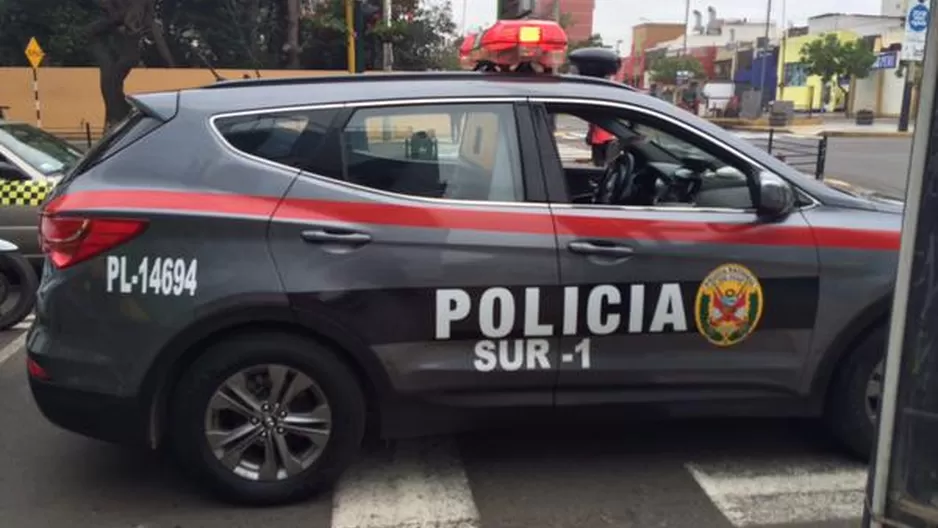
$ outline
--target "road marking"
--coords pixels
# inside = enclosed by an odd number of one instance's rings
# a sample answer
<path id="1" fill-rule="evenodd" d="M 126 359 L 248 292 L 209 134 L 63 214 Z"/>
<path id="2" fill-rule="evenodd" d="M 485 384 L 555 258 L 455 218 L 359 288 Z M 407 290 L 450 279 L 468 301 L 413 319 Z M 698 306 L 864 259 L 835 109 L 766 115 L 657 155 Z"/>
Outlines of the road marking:
<path id="1" fill-rule="evenodd" d="M 345 473 L 337 485 L 333 499 L 332 528 L 480 528 L 480 519 L 464 469 L 452 440 L 447 438 L 430 438 L 416 441 L 400 441 L 390 452 L 368 456 Z"/>
<path id="2" fill-rule="evenodd" d="M 27 334 L 23 333 L 0 351 L 0 365 L 1 365 L 18 351 L 25 345 Z"/>
<path id="3" fill-rule="evenodd" d="M 861 517 L 867 476 L 867 470 L 860 465 L 833 462 L 828 459 L 801 459 L 797 461 L 790 459 L 764 460 L 757 461 L 741 459 L 711 464 L 690 463 L 685 466 L 717 508 L 737 527 L 798 523 L 805 523 L 857 519 Z"/>

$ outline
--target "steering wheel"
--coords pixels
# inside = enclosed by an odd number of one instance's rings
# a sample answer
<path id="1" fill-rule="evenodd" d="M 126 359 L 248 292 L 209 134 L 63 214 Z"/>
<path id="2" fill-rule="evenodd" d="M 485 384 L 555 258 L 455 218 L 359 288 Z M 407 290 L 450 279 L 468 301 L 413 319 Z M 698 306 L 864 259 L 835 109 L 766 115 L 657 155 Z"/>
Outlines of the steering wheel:
<path id="1" fill-rule="evenodd" d="M 593 199 L 593 204 L 613 204 L 623 196 L 630 192 L 633 182 L 636 162 L 634 157 L 631 153 L 623 151 L 607 163 L 603 176 L 596 189 Z"/>

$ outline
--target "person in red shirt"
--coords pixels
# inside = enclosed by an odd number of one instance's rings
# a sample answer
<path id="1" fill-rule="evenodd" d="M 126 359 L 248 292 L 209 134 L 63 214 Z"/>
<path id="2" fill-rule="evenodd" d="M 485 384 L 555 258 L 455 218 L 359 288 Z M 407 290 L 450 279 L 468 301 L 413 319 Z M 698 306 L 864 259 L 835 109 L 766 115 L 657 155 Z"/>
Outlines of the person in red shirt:
<path id="1" fill-rule="evenodd" d="M 617 140 L 614 135 L 594 124 L 590 124 L 587 136 L 587 142 L 591 147 L 592 154 L 591 157 L 593 165 L 597 167 L 601 167 L 605 166 L 610 156 L 609 153 L 613 144 Z"/>

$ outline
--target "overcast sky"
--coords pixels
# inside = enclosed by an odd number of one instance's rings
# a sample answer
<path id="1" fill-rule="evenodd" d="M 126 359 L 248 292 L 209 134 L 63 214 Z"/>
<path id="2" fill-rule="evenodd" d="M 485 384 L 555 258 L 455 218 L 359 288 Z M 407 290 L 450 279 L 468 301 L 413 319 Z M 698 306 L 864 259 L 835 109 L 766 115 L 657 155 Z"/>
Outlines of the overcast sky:
<path id="1" fill-rule="evenodd" d="M 622 49 L 628 51 L 631 41 L 631 27 L 644 22 L 682 22 L 685 14 L 685 2 L 681 0 L 661 0 L 644 2 L 640 0 L 597 0 L 594 16 L 594 31 L 600 33 L 606 45 L 615 46 L 618 40 L 623 40 Z M 880 14 L 881 0 L 772 0 L 772 19 L 781 26 L 783 19 L 794 24 L 804 24 L 808 17 L 825 13 L 845 11 L 845 6 L 850 6 L 849 11 L 853 13 Z M 723 18 L 744 18 L 764 20 L 767 7 L 766 0 L 691 0 L 691 10 L 698 9 L 706 16 L 706 9 L 711 4 L 717 11 L 717 16 Z M 470 30 L 476 26 L 484 26 L 494 21 L 496 0 L 450 0 L 458 32 L 463 26 L 465 12 L 465 27 Z M 430 0 L 438 3 L 446 0 Z"/>

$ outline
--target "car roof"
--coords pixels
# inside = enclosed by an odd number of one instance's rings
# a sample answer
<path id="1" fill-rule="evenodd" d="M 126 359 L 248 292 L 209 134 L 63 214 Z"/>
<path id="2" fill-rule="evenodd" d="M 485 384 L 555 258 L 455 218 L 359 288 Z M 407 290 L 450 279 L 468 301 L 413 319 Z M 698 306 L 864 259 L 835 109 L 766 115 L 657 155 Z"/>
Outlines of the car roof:
<path id="1" fill-rule="evenodd" d="M 361 102 L 398 99 L 482 97 L 511 97 L 518 98 L 542 96 L 599 98 L 621 100 L 629 95 L 641 95 L 634 88 L 608 80 L 574 75 L 562 75 L 510 73 L 456 72 L 396 72 L 356 75 L 345 74 L 305 77 L 248 79 L 218 82 L 214 84 L 182 91 L 181 96 L 187 107 L 203 108 L 215 112 L 235 112 L 270 107 L 301 105 L 310 105 L 310 90 L 315 90 L 315 99 L 323 104 Z M 260 89 L 265 95 L 260 105 L 257 95 Z"/>

